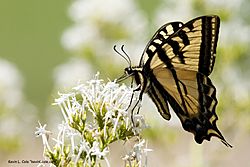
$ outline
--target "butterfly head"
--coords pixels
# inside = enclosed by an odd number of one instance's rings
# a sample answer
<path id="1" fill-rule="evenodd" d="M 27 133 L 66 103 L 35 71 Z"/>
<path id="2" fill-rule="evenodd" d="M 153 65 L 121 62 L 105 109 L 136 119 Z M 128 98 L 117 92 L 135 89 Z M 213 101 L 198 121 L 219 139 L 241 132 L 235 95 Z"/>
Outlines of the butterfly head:
<path id="1" fill-rule="evenodd" d="M 126 67 L 124 70 L 124 74 L 115 81 L 120 82 L 132 76 L 134 76 L 136 71 L 132 68 L 134 67 L 128 66 L 130 67 Z"/>
<path id="2" fill-rule="evenodd" d="M 124 70 L 124 73 L 128 76 L 130 76 L 134 74 L 134 71 L 132 67 L 130 65 L 128 68 L 127 66 Z"/>

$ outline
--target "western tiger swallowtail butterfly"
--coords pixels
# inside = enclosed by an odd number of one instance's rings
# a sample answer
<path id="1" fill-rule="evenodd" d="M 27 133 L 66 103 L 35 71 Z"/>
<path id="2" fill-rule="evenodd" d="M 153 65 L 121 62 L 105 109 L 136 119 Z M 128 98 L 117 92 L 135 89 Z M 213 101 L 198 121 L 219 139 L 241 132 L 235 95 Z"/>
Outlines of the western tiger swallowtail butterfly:
<path id="1" fill-rule="evenodd" d="M 124 51 L 122 46 L 122 50 L 125 54 L 125 56 L 118 52 L 114 46 L 115 51 L 128 61 L 129 67 L 125 68 L 125 74 L 117 80 L 118 82 L 131 76 L 134 78 L 140 92 L 139 101 L 141 101 L 143 93 L 147 93 L 157 107 L 158 111 L 164 119 L 169 120 L 171 116 L 169 112 L 169 104 L 180 120 L 184 129 L 194 134 L 195 141 L 200 144 L 205 140 L 209 141 L 212 136 L 218 137 L 226 146 L 232 147 L 225 139 L 217 127 L 216 122 L 218 118 L 215 111 L 217 103 L 216 94 L 216 89 L 209 77 L 210 73 L 212 72 L 216 56 L 216 50 L 219 32 L 220 20 L 218 16 L 213 15 L 211 16 L 204 16 L 198 17 L 184 24 L 181 22 L 171 22 L 164 25 L 157 31 L 147 45 L 142 55 L 140 62 L 138 66 L 131 66 L 131 61 L 129 57 Z"/>

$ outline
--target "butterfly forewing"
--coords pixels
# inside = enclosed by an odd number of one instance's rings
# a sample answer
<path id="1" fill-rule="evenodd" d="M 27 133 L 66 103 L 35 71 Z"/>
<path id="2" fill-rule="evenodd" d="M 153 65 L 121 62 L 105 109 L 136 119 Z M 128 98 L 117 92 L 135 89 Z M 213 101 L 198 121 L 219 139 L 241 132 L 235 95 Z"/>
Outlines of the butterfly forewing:
<path id="1" fill-rule="evenodd" d="M 173 33 L 169 35 L 168 38 L 157 38 L 162 31 L 161 29 L 155 34 L 154 38 L 150 42 L 143 55 L 143 59 L 141 64 L 148 64 L 149 60 L 157 56 L 167 64 L 169 69 L 170 68 L 174 67 L 175 69 L 179 68 L 187 70 L 198 71 L 208 76 L 213 69 L 215 58 L 216 48 L 218 37 L 220 21 L 218 16 L 207 16 L 194 19 L 184 25 L 178 22 L 180 26 L 178 30 L 176 28 L 176 32 L 170 31 Z M 152 70 L 152 65 L 147 65 L 150 66 Z M 171 26 L 170 24 L 166 27 Z"/>
<path id="2" fill-rule="evenodd" d="M 156 48 L 153 44 L 152 46 L 153 43 L 160 44 L 162 44 L 163 41 L 167 39 L 176 32 L 183 26 L 183 23 L 181 22 L 172 22 L 164 25 L 156 32 L 152 38 L 148 43 L 145 49 L 142 58 L 141 56 L 140 65 L 142 68 L 149 58 L 151 58 L 154 53 L 156 53 Z"/>

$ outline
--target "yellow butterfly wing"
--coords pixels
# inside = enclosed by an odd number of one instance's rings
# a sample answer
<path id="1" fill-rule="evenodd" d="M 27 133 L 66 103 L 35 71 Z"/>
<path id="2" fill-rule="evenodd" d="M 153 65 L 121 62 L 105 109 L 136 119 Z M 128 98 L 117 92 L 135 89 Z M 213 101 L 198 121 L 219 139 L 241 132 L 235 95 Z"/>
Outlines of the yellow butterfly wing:
<path id="1" fill-rule="evenodd" d="M 172 28 L 162 28 L 157 32 L 149 43 L 144 53 L 140 63 L 143 67 L 144 71 L 148 72 L 147 76 L 151 82 L 150 87 L 147 92 L 156 105 L 161 115 L 166 119 L 170 119 L 170 116 L 167 103 L 169 103 L 181 121 L 183 128 L 188 131 L 193 133 L 197 143 L 202 143 L 203 139 L 210 140 L 211 136 L 215 136 L 221 139 L 224 144 L 231 146 L 226 141 L 216 126 L 216 122 L 218 118 L 215 112 L 216 104 L 217 106 L 216 90 L 208 76 L 212 72 L 214 64 L 219 30 L 219 25 L 220 21 L 218 16 L 204 16 L 195 19 L 185 24 L 180 26 L 178 30 L 167 33 L 166 29 L 170 30 Z M 165 36 L 161 34 L 170 34 Z"/>

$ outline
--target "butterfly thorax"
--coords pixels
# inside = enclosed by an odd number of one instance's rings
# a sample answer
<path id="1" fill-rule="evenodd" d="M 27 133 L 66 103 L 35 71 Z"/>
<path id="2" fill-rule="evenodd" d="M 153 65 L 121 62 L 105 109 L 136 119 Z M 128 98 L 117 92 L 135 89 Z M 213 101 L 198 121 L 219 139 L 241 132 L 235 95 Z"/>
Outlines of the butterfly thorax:
<path id="1" fill-rule="evenodd" d="M 124 70 L 127 75 L 128 76 L 132 76 L 135 80 L 136 84 L 139 85 L 139 89 L 144 93 L 146 93 L 149 87 L 150 80 L 145 76 L 145 72 L 144 72 L 142 67 L 138 66 L 131 66 L 133 67 L 128 67 Z"/>

